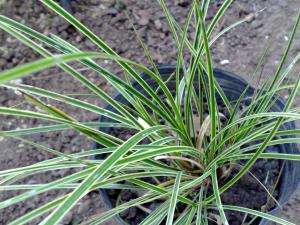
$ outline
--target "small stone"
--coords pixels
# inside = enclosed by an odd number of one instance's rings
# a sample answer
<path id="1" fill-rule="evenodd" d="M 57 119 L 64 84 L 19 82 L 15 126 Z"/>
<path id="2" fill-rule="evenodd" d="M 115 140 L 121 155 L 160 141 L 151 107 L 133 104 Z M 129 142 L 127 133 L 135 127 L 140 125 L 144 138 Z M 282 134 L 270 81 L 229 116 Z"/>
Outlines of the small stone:
<path id="1" fill-rule="evenodd" d="M 160 20 L 156 20 L 154 21 L 155 27 L 156 29 L 160 30 L 162 28 L 162 24 Z"/>
<path id="2" fill-rule="evenodd" d="M 257 29 L 263 26 L 263 24 L 261 20 L 254 20 L 251 24 L 251 26 L 255 29 Z"/>
<path id="3" fill-rule="evenodd" d="M 86 200 L 79 205 L 78 209 L 78 213 L 81 214 L 82 214 L 86 211 L 90 209 L 92 203 L 90 199 L 88 199 Z"/>
<path id="4" fill-rule="evenodd" d="M 220 63 L 222 65 L 230 64 L 230 61 L 227 59 L 223 60 L 221 60 Z"/>
<path id="5" fill-rule="evenodd" d="M 63 224 L 70 224 L 72 220 L 73 216 L 72 212 L 70 212 L 66 214 L 63 219 Z"/>
<path id="6" fill-rule="evenodd" d="M 9 59 L 13 58 L 14 53 L 9 51 L 7 51 L 2 57 L 7 60 L 11 60 Z"/>
<path id="7" fill-rule="evenodd" d="M 7 62 L 3 59 L 0 59 L 0 67 L 4 67 L 6 63 Z"/>
<path id="8" fill-rule="evenodd" d="M 137 208 L 135 207 L 131 207 L 129 210 L 129 212 L 127 216 L 127 219 L 131 219 L 136 217 L 137 215 Z"/>
<path id="9" fill-rule="evenodd" d="M 130 200 L 133 196 L 132 192 L 128 190 L 123 190 L 121 194 L 122 196 L 121 195 L 122 199 L 122 200 L 126 201 Z"/>
<path id="10" fill-rule="evenodd" d="M 126 20 L 126 16 L 122 13 L 117 14 L 111 21 L 111 24 L 115 25 L 116 23 L 125 21 Z"/>
<path id="11" fill-rule="evenodd" d="M 149 22 L 150 15 L 149 14 L 146 10 L 140 10 L 139 12 L 140 20 L 138 21 L 139 25 L 144 26 L 148 24 Z"/>
<path id="12" fill-rule="evenodd" d="M 83 37 L 79 35 L 77 35 L 75 39 L 76 42 L 81 42 L 83 38 Z"/>
<path id="13" fill-rule="evenodd" d="M 138 25 L 144 26 L 148 24 L 149 22 L 148 18 L 141 18 L 138 23 L 140 24 Z"/>
<path id="14" fill-rule="evenodd" d="M 106 14 L 104 15 L 110 15 L 114 16 L 118 14 L 118 10 L 117 10 L 113 8 L 108 8 L 110 9 L 106 9 L 104 13 Z"/>
<path id="15" fill-rule="evenodd" d="M 161 39 L 165 39 L 166 35 L 165 33 L 161 32 L 160 31 L 160 35 L 159 35 Z"/>

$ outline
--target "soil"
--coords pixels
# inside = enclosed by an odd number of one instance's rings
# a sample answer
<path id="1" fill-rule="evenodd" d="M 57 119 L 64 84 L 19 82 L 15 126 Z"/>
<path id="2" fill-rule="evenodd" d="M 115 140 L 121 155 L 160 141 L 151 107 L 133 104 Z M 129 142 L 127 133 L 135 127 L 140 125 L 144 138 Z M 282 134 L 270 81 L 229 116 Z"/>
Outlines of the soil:
<path id="1" fill-rule="evenodd" d="M 212 53 L 215 67 L 219 67 L 241 75 L 257 87 L 262 79 L 268 79 L 275 71 L 283 51 L 287 43 L 288 37 L 300 7 L 299 0 L 252 0 L 239 0 L 234 2 L 224 19 L 219 25 L 219 29 L 226 27 L 233 22 L 259 10 L 265 9 L 249 22 L 243 24 L 224 36 L 213 46 Z M 176 60 L 176 49 L 162 12 L 156 1 L 147 0 L 143 1 L 125 0 L 120 1 L 110 0 L 73 0 L 72 5 L 75 17 L 85 24 L 110 45 L 121 55 L 149 66 L 149 64 L 126 16 L 127 11 L 156 62 L 174 64 Z M 16 0 L 7 1 L 0 0 L 0 13 L 15 19 L 46 34 L 53 33 L 69 41 L 84 50 L 95 50 L 94 45 L 80 34 L 71 26 L 44 7 L 39 1 L 33 0 L 22 1 Z M 54 156 L 12 139 L 0 138 L 0 170 L 30 165 Z M 89 92 L 76 81 L 58 69 L 54 68 L 17 81 L 19 82 L 63 93 L 78 93 L 85 94 Z M 38 143 L 67 153 L 83 151 L 91 147 L 91 141 L 74 131 L 66 130 L 59 133 L 57 132 L 36 134 L 28 138 Z M 0 70 L 10 68 L 42 57 L 0 30 Z M 66 192 L 65 190 L 58 190 L 43 194 L 7 208 L 0 210 L 0 224 L 6 224 L 38 206 L 43 204 Z M 93 192 L 81 200 L 60 224 L 77 224 L 95 214 L 105 211 L 97 193 Z M 38 126 L 46 124 L 42 121 L 6 116 L 0 116 L 0 130 L 5 130 Z M 300 191 L 284 208 L 282 217 L 299 225 L 300 199 Z M 1 88 L 0 105 L 12 107 L 21 104 L 22 108 L 32 109 L 32 106 L 23 103 L 23 99 L 11 91 Z M 167 0 L 168 5 L 171 11 L 182 25 L 186 15 L 190 1 L 182 0 Z M 99 116 L 89 112 L 79 110 L 64 104 L 51 102 L 76 118 L 82 121 L 96 121 Z M 45 174 L 38 174 L 25 180 L 28 183 L 39 183 L 52 181 L 74 171 L 53 171 Z M 251 75 L 259 61 L 260 56 L 271 39 L 272 45 L 261 75 L 261 79 L 251 79 Z M 82 71 L 86 76 L 110 94 L 114 95 L 115 91 L 107 84 L 105 80 L 92 71 Z M 98 62 L 118 75 L 123 76 L 119 67 L 108 61 Z M 296 36 L 295 44 L 289 56 L 293 56 L 299 52 L 300 32 Z M 100 105 L 104 105 L 102 101 L 94 97 L 80 96 L 79 98 Z M 4 200 L 20 192 L 0 192 L 0 200 Z M 214 0 L 212 9 L 209 13 L 210 17 L 221 1 Z M 298 75 L 300 64 L 295 67 L 293 79 Z M 41 220 L 37 220 L 29 224 L 36 224 Z M 296 103 L 300 103 L 299 96 Z"/>

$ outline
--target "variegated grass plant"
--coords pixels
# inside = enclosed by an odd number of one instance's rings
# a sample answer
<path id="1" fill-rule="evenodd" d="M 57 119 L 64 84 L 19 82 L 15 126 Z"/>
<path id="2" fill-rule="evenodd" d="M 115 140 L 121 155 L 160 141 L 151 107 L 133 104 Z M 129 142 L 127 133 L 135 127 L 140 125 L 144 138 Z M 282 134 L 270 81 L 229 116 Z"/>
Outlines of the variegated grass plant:
<path id="1" fill-rule="evenodd" d="M 243 94 L 235 104 L 229 101 L 214 77 L 210 48 L 222 35 L 249 19 L 249 16 L 216 33 L 216 26 L 233 1 L 225 0 L 211 21 L 206 21 L 206 15 L 211 1 L 193 0 L 183 28 L 176 22 L 163 0 L 158 0 L 167 19 L 169 27 L 178 48 L 177 67 L 172 79 L 176 80 L 175 94 L 168 89 L 167 82 L 163 80 L 145 44 L 140 41 L 153 70 L 135 62 L 121 57 L 110 47 L 90 30 L 52 0 L 41 0 L 41 2 L 65 19 L 99 48 L 99 52 L 83 52 L 78 48 L 54 35 L 47 36 L 4 16 L 0 16 L 0 28 L 40 54 L 43 58 L 34 62 L 0 72 L 0 86 L 21 92 L 25 99 L 42 110 L 38 112 L 0 106 L 0 113 L 21 117 L 28 117 L 53 122 L 53 125 L 17 130 L 0 131 L 0 136 L 7 138 L 15 138 L 42 150 L 56 155 L 56 157 L 29 166 L 7 170 L 0 172 L 0 191 L 22 190 L 26 191 L 9 199 L 0 202 L 0 209 L 4 208 L 51 190 L 66 188 L 71 192 L 41 206 L 11 222 L 10 225 L 18 225 L 28 223 L 44 214 L 49 214 L 41 224 L 46 225 L 58 224 L 77 202 L 90 192 L 99 188 L 136 189 L 143 190 L 145 194 L 86 221 L 87 224 L 100 224 L 130 207 L 137 206 L 159 199 L 165 201 L 155 210 L 150 212 L 142 224 L 156 225 L 165 220 L 167 224 L 208 224 L 207 211 L 213 209 L 218 212 L 223 224 L 228 224 L 224 210 L 242 212 L 283 224 L 293 224 L 284 220 L 263 212 L 237 206 L 222 204 L 221 195 L 246 174 L 256 161 L 261 158 L 267 158 L 287 160 L 300 160 L 300 155 L 273 153 L 264 153 L 265 148 L 274 144 L 274 136 L 299 135 L 300 129 L 280 131 L 279 127 L 284 123 L 300 119 L 299 108 L 294 108 L 293 104 L 300 85 L 299 74 L 293 84 L 286 85 L 285 82 L 300 56 L 299 52 L 285 69 L 285 65 L 300 19 L 300 14 L 297 18 L 281 61 L 271 81 L 263 83 L 262 90 L 255 94 L 250 105 L 241 113 L 237 113 Z M 115 111 L 109 110 L 72 97 L 31 86 L 11 84 L 10 81 L 51 67 L 58 67 L 78 81 L 95 95 L 111 105 Z M 83 152 L 68 154 L 37 144 L 21 136 L 42 132 L 60 131 L 66 129 L 74 129 L 104 147 L 100 149 L 87 149 Z M 107 123 L 80 122 L 56 107 L 43 102 L 40 98 L 47 98 L 68 104 L 109 118 L 116 122 Z M 101 76 L 132 104 L 132 109 L 114 99 L 71 65 L 72 61 L 80 62 L 83 67 L 95 71 Z M 14 184 L 20 179 L 39 173 L 68 168 L 81 168 L 81 170 L 47 184 Z M 217 171 L 225 165 L 240 159 L 248 159 L 236 175 L 221 187 L 218 181 Z M 98 127 L 116 127 L 135 130 L 136 134 L 124 141 L 116 137 L 98 130 Z M 95 59 L 111 60 L 119 64 L 130 79 L 122 79 L 96 63 Z M 270 107 L 274 102 L 274 98 L 285 89 L 291 93 L 282 112 L 269 112 Z M 230 115 L 225 126 L 221 126 L 219 109 L 216 100 L 216 94 L 220 95 Z M 141 78 L 140 71 L 147 74 L 156 82 L 166 101 Z M 168 175 L 170 182 L 154 185 L 141 180 L 146 177 L 156 178 Z M 150 98 L 145 97 L 131 85 L 131 81 L 135 81 L 146 91 Z M 184 203 L 186 207 L 177 217 L 174 216 L 178 202 Z M 287 142 L 299 142 L 299 138 L 285 139 L 276 139 L 276 144 L 283 144 Z M 214 194 L 207 196 L 204 190 L 208 181 L 212 184 Z M 192 39 L 188 38 L 187 32 L 192 23 L 196 32 Z M 202 80 L 200 92 L 196 91 L 193 83 L 196 78 Z M 209 121 L 204 116 L 204 101 L 208 101 Z M 106 154 L 106 158 L 102 160 L 90 160 L 91 156 Z M 260 143 L 244 150 L 241 146 L 256 141 Z M 189 61 L 183 59 L 183 49 L 187 49 L 190 55 Z M 195 198 L 191 198 L 190 193 L 196 186 L 198 191 Z M 149 139 L 149 144 L 139 144 L 145 138 Z M 193 107 L 200 119 L 194 119 Z M 168 164 L 162 163 L 161 158 L 168 159 Z M 125 185 L 120 181 L 128 181 L 131 185 Z M 161 120 L 165 121 L 165 125 L 159 124 Z M 53 49 L 61 54 L 53 54 Z"/>

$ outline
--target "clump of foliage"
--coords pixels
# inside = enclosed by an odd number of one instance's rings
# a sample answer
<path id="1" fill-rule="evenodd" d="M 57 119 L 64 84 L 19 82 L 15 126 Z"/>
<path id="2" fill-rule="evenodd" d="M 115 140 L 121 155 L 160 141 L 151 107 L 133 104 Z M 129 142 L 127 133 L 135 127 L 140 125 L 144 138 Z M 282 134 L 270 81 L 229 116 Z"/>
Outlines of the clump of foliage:
<path id="1" fill-rule="evenodd" d="M 143 224 L 157 224 L 165 220 L 167 224 L 208 224 L 207 211 L 213 209 L 218 211 L 223 224 L 228 224 L 224 210 L 230 210 L 246 213 L 282 224 L 292 224 L 284 220 L 263 212 L 236 206 L 222 204 L 221 195 L 246 174 L 259 158 L 268 158 L 286 160 L 300 160 L 300 155 L 273 153 L 264 153 L 265 149 L 272 144 L 274 136 L 297 135 L 300 130 L 289 130 L 282 133 L 279 129 L 282 124 L 299 119 L 299 108 L 292 108 L 300 83 L 299 74 L 294 84 L 286 86 L 285 81 L 299 59 L 300 54 L 296 55 L 288 66 L 284 68 L 300 19 L 299 15 L 290 36 L 289 41 L 278 68 L 271 81 L 263 84 L 263 89 L 255 94 L 243 113 L 237 112 L 244 95 L 234 104 L 227 99 L 214 76 L 210 48 L 222 35 L 249 19 L 248 17 L 235 23 L 216 34 L 216 26 L 233 0 L 225 0 L 211 21 L 207 23 L 206 16 L 211 1 L 193 0 L 183 28 L 174 19 L 163 0 L 158 0 L 165 15 L 178 49 L 177 65 L 176 72 L 169 77 L 176 80 L 176 91 L 168 89 L 167 81 L 163 80 L 145 45 L 141 42 L 153 70 L 133 61 L 121 57 L 110 47 L 90 30 L 52 0 L 41 0 L 41 2 L 57 13 L 93 42 L 101 50 L 97 52 L 83 52 L 75 46 L 54 35 L 47 36 L 4 16 L 0 16 L 0 28 L 42 55 L 42 59 L 0 73 L 0 86 L 20 92 L 27 101 L 40 108 L 42 112 L 0 107 L 0 113 L 21 117 L 27 117 L 54 122 L 53 125 L 17 130 L 1 131 L 0 136 L 7 138 L 15 138 L 42 150 L 52 153 L 58 157 L 25 167 L 0 171 L 0 191 L 27 190 L 16 196 L 0 202 L 0 209 L 4 208 L 51 190 L 68 188 L 72 191 L 14 220 L 11 224 L 24 224 L 45 214 L 51 212 L 41 224 L 48 225 L 57 224 L 72 207 L 89 192 L 102 188 L 108 188 L 141 190 L 145 193 L 138 198 L 122 204 L 86 222 L 90 224 L 100 224 L 130 207 L 138 206 L 161 198 L 164 202 L 145 219 Z M 95 95 L 112 106 L 113 111 L 86 102 L 73 97 L 26 85 L 13 84 L 8 81 L 38 72 L 56 65 L 78 81 Z M 42 132 L 59 131 L 65 129 L 75 129 L 103 147 L 99 149 L 87 149 L 83 152 L 68 154 L 37 144 L 21 136 Z M 114 99 L 82 74 L 69 63 L 73 61 L 80 62 L 83 67 L 96 71 L 101 76 L 132 104 L 132 109 Z M 80 122 L 56 107 L 42 102 L 43 98 L 59 101 L 108 118 L 115 122 L 103 123 L 99 122 L 93 123 Z M 83 168 L 81 170 L 49 183 L 30 185 L 14 183 L 18 180 L 39 173 L 67 168 Z M 234 177 L 220 187 L 218 171 L 225 166 L 241 159 L 248 159 Z M 119 64 L 128 79 L 122 79 L 96 63 L 95 59 L 111 60 Z M 115 127 L 134 130 L 135 134 L 125 141 L 102 131 L 97 127 Z M 275 99 L 285 89 L 289 89 L 291 93 L 282 112 L 268 112 Z M 222 115 L 219 111 L 216 95 L 220 96 L 230 116 L 224 125 L 221 121 Z M 151 177 L 160 182 L 158 177 L 166 176 L 170 178 L 168 182 L 155 185 L 145 182 L 142 178 Z M 153 90 L 138 73 L 142 71 L 158 84 L 158 90 Z M 184 203 L 185 207 L 177 218 L 173 216 L 178 202 Z M 148 94 L 147 98 L 132 86 L 131 81 L 135 81 Z M 191 40 L 187 35 L 190 25 L 194 24 L 195 34 Z M 90 157 L 102 154 L 106 156 L 104 160 L 90 160 Z M 260 143 L 244 150 L 241 146 L 256 141 Z M 184 60 L 183 53 L 184 48 L 190 53 L 190 61 Z M 205 194 L 208 183 L 212 186 L 213 194 L 209 195 Z M 208 105 L 209 116 L 204 118 L 204 102 Z M 292 141 L 283 138 L 276 140 L 277 145 Z M 194 87 L 194 80 L 199 79 L 199 92 Z M 159 92 L 166 96 L 165 101 L 160 97 Z M 143 139 L 148 139 L 147 144 L 140 144 Z M 195 195 L 191 195 L 191 191 L 199 190 Z M 126 185 L 120 181 L 127 181 L 131 185 Z M 298 142 L 299 138 L 294 138 L 293 142 Z"/>

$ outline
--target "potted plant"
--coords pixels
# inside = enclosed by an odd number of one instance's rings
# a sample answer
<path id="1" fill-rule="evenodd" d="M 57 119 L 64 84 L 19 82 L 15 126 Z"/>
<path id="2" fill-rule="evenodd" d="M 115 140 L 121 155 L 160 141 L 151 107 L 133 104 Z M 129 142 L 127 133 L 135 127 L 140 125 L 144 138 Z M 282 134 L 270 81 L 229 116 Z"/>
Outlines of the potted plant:
<path id="1" fill-rule="evenodd" d="M 4 208 L 50 190 L 62 188 L 70 188 L 71 192 L 39 207 L 15 220 L 10 224 L 24 224 L 47 214 L 41 224 L 47 225 L 58 224 L 69 211 L 88 193 L 98 189 L 102 200 L 106 205 L 107 211 L 91 218 L 82 224 L 100 224 L 110 219 L 114 219 L 113 224 L 264 224 L 273 221 L 282 224 L 293 224 L 273 215 L 289 198 L 297 188 L 299 181 L 299 163 L 300 157 L 297 146 L 299 130 L 295 128 L 294 121 L 300 118 L 298 108 L 292 107 L 300 84 L 300 75 L 292 85 L 284 82 L 299 58 L 299 53 L 285 69 L 283 67 L 292 44 L 300 19 L 300 13 L 297 18 L 287 46 L 277 70 L 270 82 L 265 82 L 260 89 L 255 89 L 239 76 L 213 68 L 210 50 L 211 45 L 223 34 L 249 18 L 244 19 L 223 30 L 212 38 L 216 25 L 233 0 L 225 0 L 212 20 L 206 25 L 206 14 L 210 1 L 193 1 L 183 28 L 174 19 L 163 0 L 159 0 L 178 48 L 177 64 L 159 66 L 154 63 L 145 45 L 141 42 L 152 67 L 151 69 L 130 60 L 118 56 L 116 52 L 60 6 L 51 0 L 40 0 L 46 5 L 64 18 L 100 48 L 101 52 L 82 52 L 76 47 L 54 35 L 47 36 L 6 17 L 0 15 L 0 28 L 7 32 L 42 55 L 43 59 L 8 70 L 0 73 L 0 86 L 17 91 L 30 103 L 38 107 L 43 112 L 0 107 L 0 113 L 51 121 L 57 124 L 19 130 L 0 131 L 2 137 L 16 138 L 33 146 L 52 153 L 58 157 L 26 167 L 0 171 L 1 180 L 0 191 L 28 190 L 18 195 L 0 202 L 0 208 Z M 13 84 L 8 81 L 46 69 L 56 65 L 69 74 L 103 100 L 107 102 L 107 106 L 103 108 L 72 97 L 27 85 Z M 94 148 L 78 153 L 68 154 L 42 146 L 20 136 L 36 133 L 61 130 L 67 128 L 77 130 L 96 143 Z M 30 185 L 16 183 L 19 179 L 46 171 L 78 167 L 82 169 L 50 183 Z M 100 122 L 92 123 L 80 122 L 56 107 L 43 102 L 45 98 L 63 102 L 79 108 L 99 114 Z M 119 91 L 113 98 L 71 66 L 70 61 L 76 61 L 97 72 Z M 126 79 L 122 79 L 96 63 L 93 59 L 105 59 L 117 62 L 124 71 Z M 195 35 L 191 41 L 187 34 L 191 23 L 195 24 Z M 287 100 L 283 100 L 280 96 L 283 90 L 291 90 Z M 188 49 L 191 57 L 187 62 L 183 56 L 184 46 Z M 54 49 L 62 54 L 55 55 L 50 51 Z M 43 42 L 47 49 L 38 43 Z"/>

